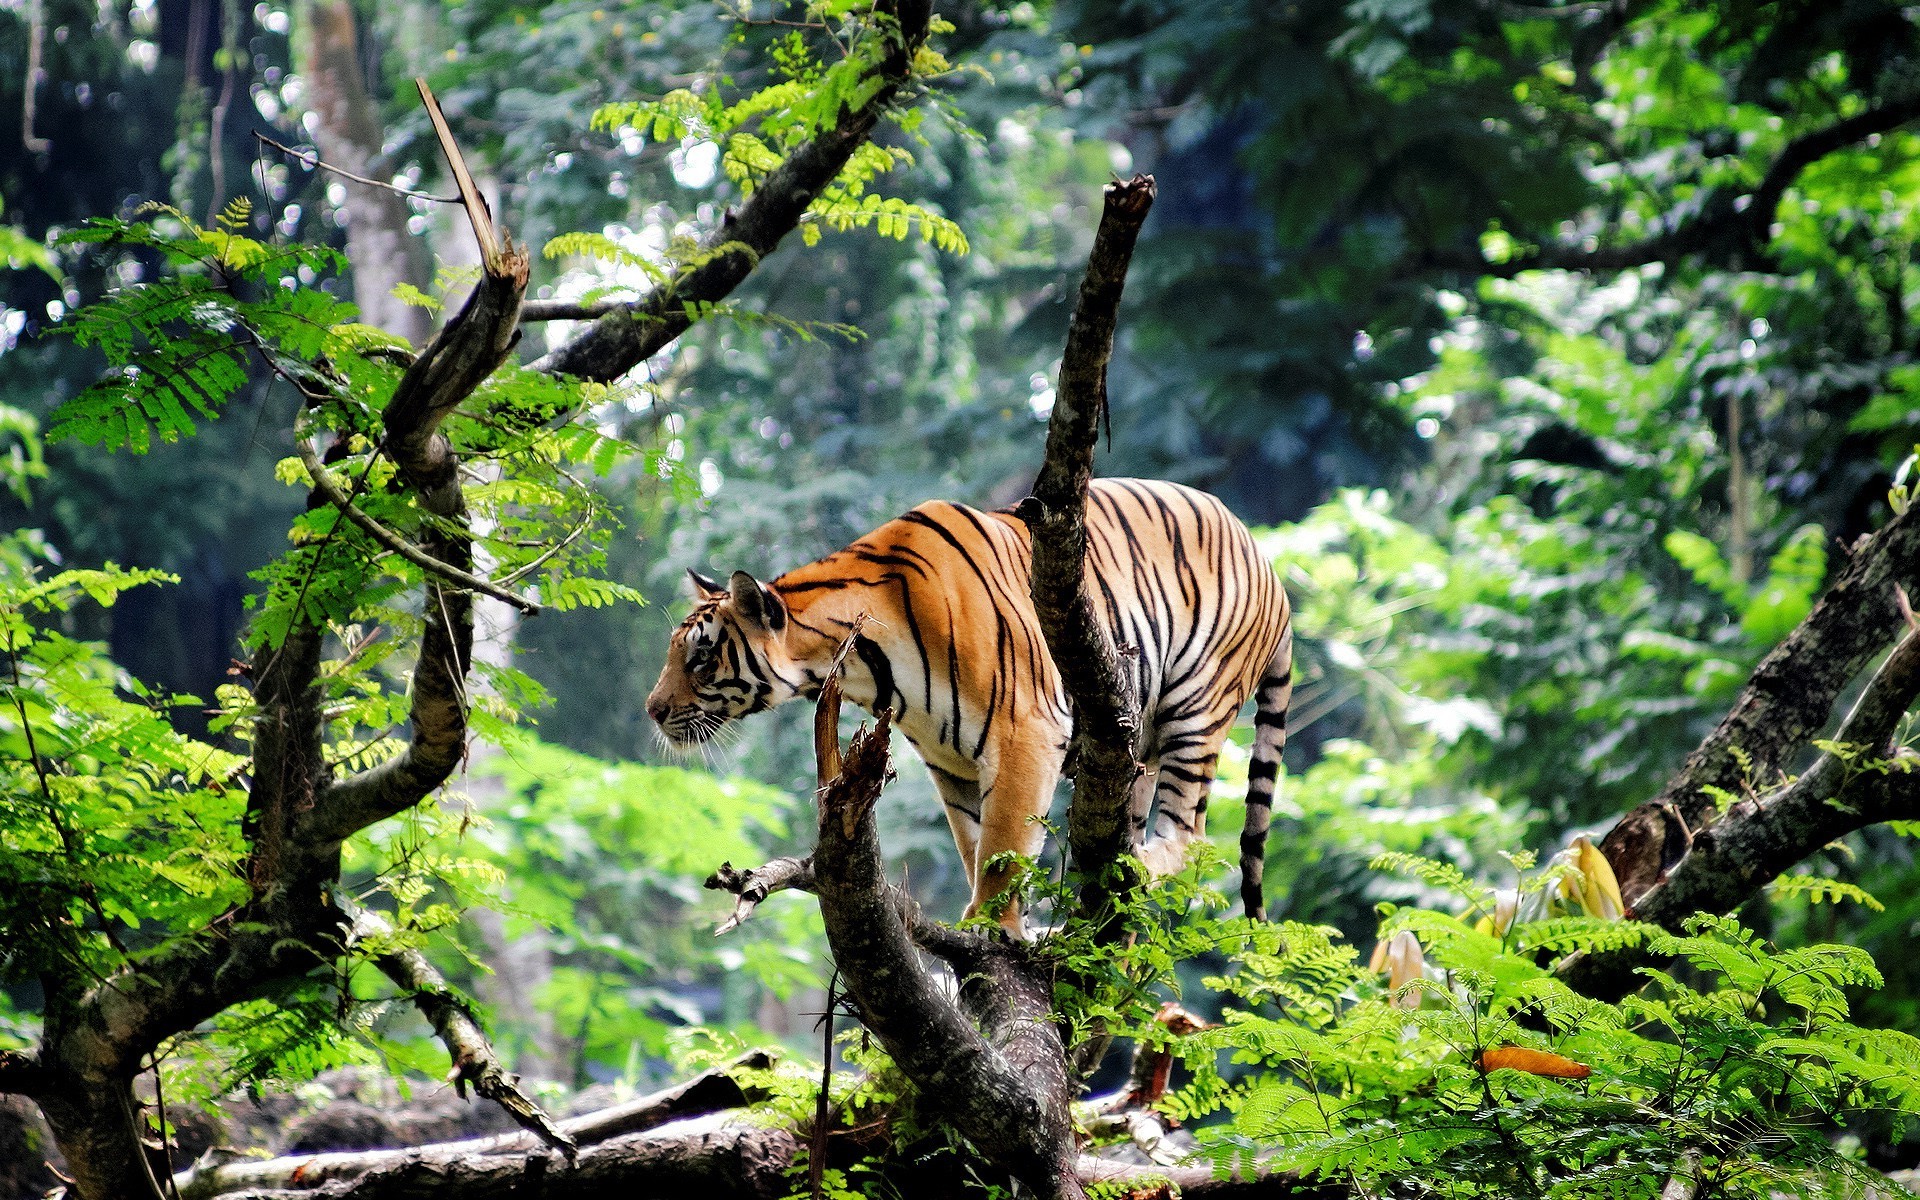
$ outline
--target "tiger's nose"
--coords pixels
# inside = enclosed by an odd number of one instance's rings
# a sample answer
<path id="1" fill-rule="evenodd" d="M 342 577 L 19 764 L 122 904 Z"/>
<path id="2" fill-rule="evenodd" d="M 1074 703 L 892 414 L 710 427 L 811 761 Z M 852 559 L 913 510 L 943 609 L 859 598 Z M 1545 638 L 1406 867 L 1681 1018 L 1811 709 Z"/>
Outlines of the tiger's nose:
<path id="1" fill-rule="evenodd" d="M 670 706 L 665 700 L 650 698 L 645 705 L 648 715 L 658 724 L 663 724 L 670 712 Z"/>

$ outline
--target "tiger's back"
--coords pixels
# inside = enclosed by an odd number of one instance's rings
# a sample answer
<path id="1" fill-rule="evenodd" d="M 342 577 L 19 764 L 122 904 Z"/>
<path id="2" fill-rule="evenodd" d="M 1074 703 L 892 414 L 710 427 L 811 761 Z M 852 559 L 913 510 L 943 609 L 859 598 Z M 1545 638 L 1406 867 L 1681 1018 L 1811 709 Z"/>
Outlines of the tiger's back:
<path id="1" fill-rule="evenodd" d="M 725 601 L 712 594 L 709 620 L 741 607 L 780 610 L 779 620 L 734 622 L 743 635 L 737 668 L 761 687 L 797 695 L 816 693 L 832 654 L 859 617 L 866 618 L 843 684 L 849 698 L 874 711 L 886 706 L 932 772 L 975 892 L 970 912 L 999 890 L 1005 874 L 981 868 L 1004 849 L 1037 854 L 1045 832 L 1040 825 L 1059 777 L 1072 725 L 1069 704 L 1038 624 L 1030 594 L 1031 540 L 1026 524 L 1007 511 L 987 513 L 947 502 L 930 501 L 842 549 L 760 586 L 762 602 L 736 584 Z M 1131 805 L 1142 859 L 1157 874 L 1179 869 L 1189 840 L 1203 832 L 1207 794 L 1219 748 L 1248 695 L 1259 701 L 1246 830 L 1242 838 L 1243 891 L 1250 911 L 1260 909 L 1260 866 L 1291 681 L 1291 640 L 1286 595 L 1244 526 L 1212 496 L 1171 483 L 1102 478 L 1089 491 L 1087 577 L 1096 610 L 1135 676 L 1142 717 L 1138 755 L 1147 766 Z"/>

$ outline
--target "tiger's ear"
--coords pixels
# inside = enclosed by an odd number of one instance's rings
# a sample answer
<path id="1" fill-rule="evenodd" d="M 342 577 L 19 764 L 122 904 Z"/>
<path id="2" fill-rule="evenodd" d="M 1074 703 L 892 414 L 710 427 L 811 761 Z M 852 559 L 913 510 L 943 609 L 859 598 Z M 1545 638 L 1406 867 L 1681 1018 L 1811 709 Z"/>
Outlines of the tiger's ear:
<path id="1" fill-rule="evenodd" d="M 730 578 L 730 592 L 734 612 L 745 623 L 777 633 L 785 627 L 787 614 L 785 604 L 774 591 L 745 571 L 735 571 Z"/>
<path id="2" fill-rule="evenodd" d="M 698 602 L 710 599 L 727 591 L 718 582 L 689 568 L 687 574 L 691 598 Z"/>

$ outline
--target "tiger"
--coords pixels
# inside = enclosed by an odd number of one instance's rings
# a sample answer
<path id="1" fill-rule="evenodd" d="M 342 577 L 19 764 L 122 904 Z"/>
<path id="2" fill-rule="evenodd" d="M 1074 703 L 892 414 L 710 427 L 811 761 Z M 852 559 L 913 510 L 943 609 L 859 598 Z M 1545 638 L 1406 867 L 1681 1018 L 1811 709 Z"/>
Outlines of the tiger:
<path id="1" fill-rule="evenodd" d="M 736 570 L 725 585 L 689 569 L 694 608 L 670 636 L 666 662 L 645 707 L 670 745 L 683 750 L 713 737 L 727 722 L 819 693 L 849 633 L 853 646 L 841 669 L 842 694 L 873 714 L 885 707 L 931 773 L 972 891 L 964 916 L 972 918 L 1009 885 L 1008 851 L 1037 857 L 1045 838 L 1044 820 L 1067 757 L 1074 715 L 1030 598 L 1032 534 L 1013 509 L 985 512 L 947 501 L 929 501 L 824 557 L 765 582 Z M 1168 482 L 1103 477 L 1092 482 L 1087 498 L 1085 575 L 1096 613 L 1131 672 L 1141 710 L 1136 758 L 1144 765 L 1128 801 L 1134 852 L 1154 878 L 1181 869 L 1190 840 L 1201 835 L 1219 751 L 1250 692 L 1257 709 L 1240 856 L 1244 911 L 1264 920 L 1263 861 L 1292 690 L 1293 642 L 1289 598 L 1247 529 L 1215 496 Z M 1019 906 L 1009 902 L 998 916 L 1010 933 L 1021 937 Z"/>

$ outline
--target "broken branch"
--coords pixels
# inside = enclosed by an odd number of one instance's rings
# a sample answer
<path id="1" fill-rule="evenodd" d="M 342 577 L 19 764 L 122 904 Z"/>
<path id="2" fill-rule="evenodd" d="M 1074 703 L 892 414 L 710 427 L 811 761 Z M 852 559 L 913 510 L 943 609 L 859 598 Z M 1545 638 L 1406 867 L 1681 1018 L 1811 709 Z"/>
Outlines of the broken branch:
<path id="1" fill-rule="evenodd" d="M 493 1101 L 549 1147 L 563 1152 L 571 1160 L 577 1156 L 578 1146 L 517 1084 L 517 1078 L 504 1068 L 485 1033 L 471 1015 L 465 1002 L 417 949 L 398 947 L 381 952 L 375 959 L 382 972 L 400 986 L 433 1027 L 450 1054 L 453 1079 L 461 1093 L 469 1082 L 478 1094 Z M 335 901 L 351 923 L 350 938 L 391 937 L 394 929 L 384 917 L 364 908 L 342 893 Z"/>

